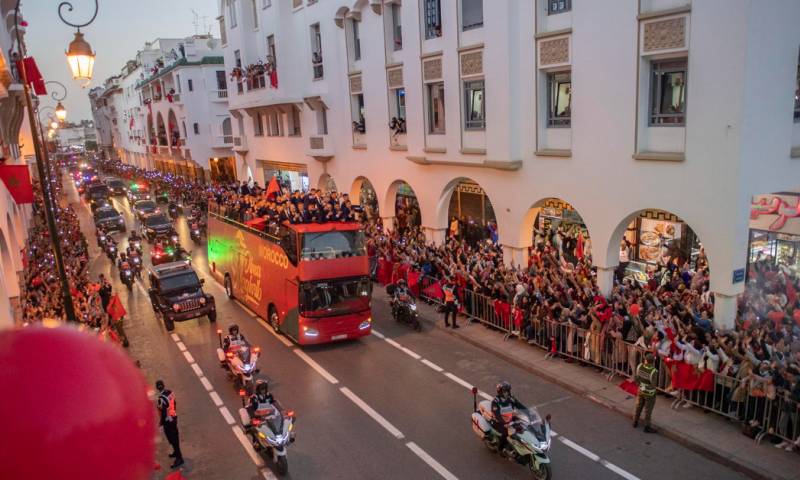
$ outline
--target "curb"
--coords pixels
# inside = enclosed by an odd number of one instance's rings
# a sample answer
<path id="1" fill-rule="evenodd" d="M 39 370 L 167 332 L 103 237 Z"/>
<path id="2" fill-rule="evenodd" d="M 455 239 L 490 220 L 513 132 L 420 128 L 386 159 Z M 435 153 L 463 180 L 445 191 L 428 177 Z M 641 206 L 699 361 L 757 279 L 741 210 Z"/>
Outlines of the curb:
<path id="1" fill-rule="evenodd" d="M 434 328 L 444 331 L 448 334 L 497 357 L 515 366 L 545 379 L 581 397 L 589 400 L 627 418 L 631 418 L 632 412 L 627 409 L 603 400 L 576 386 L 546 371 L 536 368 L 535 365 L 526 363 L 513 356 L 506 354 L 500 349 L 477 341 L 453 329 L 446 328 L 438 322 L 429 320 L 425 323 L 430 323 Z M 730 468 L 751 478 L 759 480 L 773 480 L 777 478 L 784 480 L 790 480 L 790 476 L 775 477 L 764 472 L 763 468 L 738 458 L 732 458 L 714 450 L 712 446 L 691 437 L 687 434 L 653 422 L 661 435 L 717 463 Z M 472 323 L 466 318 L 460 315 L 460 319 L 468 323 Z"/>

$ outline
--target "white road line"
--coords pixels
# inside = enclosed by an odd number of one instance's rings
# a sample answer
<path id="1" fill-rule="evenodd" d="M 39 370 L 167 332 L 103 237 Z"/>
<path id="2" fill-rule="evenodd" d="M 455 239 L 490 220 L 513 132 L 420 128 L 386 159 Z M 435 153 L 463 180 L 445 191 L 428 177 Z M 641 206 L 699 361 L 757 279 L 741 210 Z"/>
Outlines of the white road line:
<path id="1" fill-rule="evenodd" d="M 201 377 L 200 380 L 206 390 L 206 391 L 210 392 L 214 390 L 213 387 L 209 381 L 206 377 Z"/>
<path id="2" fill-rule="evenodd" d="M 306 354 L 306 353 L 299 349 L 291 350 L 296 354 L 328 381 L 333 384 L 337 384 L 339 383 L 337 379 Z"/>
<path id="3" fill-rule="evenodd" d="M 448 480 L 457 480 L 457 477 L 454 475 L 421 448 L 413 442 L 407 442 L 406 446 L 433 469 L 442 477 Z"/>
<path id="4" fill-rule="evenodd" d="M 241 307 L 249 314 L 254 317 L 258 315 L 251 309 L 239 300 L 235 300 L 237 304 Z"/>
<path id="5" fill-rule="evenodd" d="M 636 476 L 619 467 L 614 464 L 602 459 L 598 462 L 610 470 L 628 480 L 641 480 Z"/>
<path id="6" fill-rule="evenodd" d="M 181 352 L 183 352 L 187 351 L 187 349 L 185 345 L 181 341 L 177 341 L 176 344 L 177 345 Z"/>
<path id="7" fill-rule="evenodd" d="M 426 359 L 422 359 L 421 362 L 431 368 L 437 372 L 441 373 L 445 370 L 444 369 L 436 364 Z"/>
<path id="8" fill-rule="evenodd" d="M 219 396 L 216 391 L 210 391 L 209 394 L 212 400 L 217 407 L 222 406 L 223 402 Z"/>
<path id="9" fill-rule="evenodd" d="M 401 347 L 401 350 L 416 360 L 420 360 L 421 356 L 406 347 Z"/>
<path id="10" fill-rule="evenodd" d="M 385 341 L 389 344 L 396 348 L 401 349 L 404 347 L 394 340 L 390 338 L 385 338 Z"/>
<path id="11" fill-rule="evenodd" d="M 469 383 L 457 376 L 452 373 L 448 372 L 447 371 L 444 375 L 452 380 L 470 390 L 473 388 L 473 385 Z"/>
<path id="12" fill-rule="evenodd" d="M 184 351 L 183 354 L 186 359 L 190 364 L 195 363 L 195 361 L 193 357 L 189 351 L 187 350 L 188 351 Z"/>
<path id="13" fill-rule="evenodd" d="M 235 421 L 232 415 L 226 406 L 221 406 L 219 410 L 226 422 L 230 425 L 234 425 Z"/>
<path id="14" fill-rule="evenodd" d="M 585 456 L 596 462 L 600 460 L 599 456 L 581 446 L 566 438 L 562 436 L 557 438 L 562 443 Z"/>
<path id="15" fill-rule="evenodd" d="M 494 397 L 487 393 L 482 391 L 479 391 L 478 394 L 483 399 L 491 401 Z"/>
<path id="16" fill-rule="evenodd" d="M 204 378 L 204 376 L 203 372 L 200 367 L 196 363 L 192 363 L 191 366 L 197 376 L 201 378 Z"/>
<path id="17" fill-rule="evenodd" d="M 254 450 L 251 442 L 246 436 L 242 430 L 238 425 L 232 427 L 233 432 L 247 452 L 251 459 L 257 466 L 262 467 L 264 466 L 264 462 L 255 450 Z"/>
<path id="18" fill-rule="evenodd" d="M 536 408 L 539 409 L 545 406 L 561 402 L 572 398 L 572 396 L 564 396 L 552 400 L 535 405 Z"/>
<path id="19" fill-rule="evenodd" d="M 341 387 L 339 390 L 355 404 L 382 426 L 391 434 L 398 439 L 403 439 L 404 437 L 403 433 L 367 404 L 359 397 L 346 387 Z"/>
<path id="20" fill-rule="evenodd" d="M 265 479 L 270 480 L 278 480 L 278 478 L 271 470 L 265 469 L 263 470 L 262 471 L 262 475 Z"/>
<path id="21" fill-rule="evenodd" d="M 176 342 L 182 341 L 181 340 L 177 333 L 173 333 L 169 335 L 171 336 L 171 338 Z"/>
<path id="22" fill-rule="evenodd" d="M 380 339 L 384 339 L 387 338 L 383 334 L 376 331 L 377 330 L 372 329 L 371 333 L 375 336 Z"/>

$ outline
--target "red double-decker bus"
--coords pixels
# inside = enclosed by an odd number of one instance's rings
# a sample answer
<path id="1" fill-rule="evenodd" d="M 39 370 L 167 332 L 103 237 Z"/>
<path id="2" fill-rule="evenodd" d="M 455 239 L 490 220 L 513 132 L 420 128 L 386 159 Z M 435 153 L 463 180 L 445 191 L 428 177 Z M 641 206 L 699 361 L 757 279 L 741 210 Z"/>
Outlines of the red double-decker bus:
<path id="1" fill-rule="evenodd" d="M 238 299 L 262 317 L 274 328 L 302 345 L 325 343 L 361 337 L 371 333 L 371 285 L 364 233 L 359 223 L 285 224 L 273 229 L 273 235 L 210 212 L 208 219 L 208 257 L 212 276 L 223 284 L 229 297 Z"/>

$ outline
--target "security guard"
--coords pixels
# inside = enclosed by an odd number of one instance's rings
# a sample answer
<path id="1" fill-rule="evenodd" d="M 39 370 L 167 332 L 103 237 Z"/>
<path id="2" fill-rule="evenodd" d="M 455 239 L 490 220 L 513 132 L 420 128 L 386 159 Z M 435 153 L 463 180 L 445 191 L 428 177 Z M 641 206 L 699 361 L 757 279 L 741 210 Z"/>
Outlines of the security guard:
<path id="1" fill-rule="evenodd" d="M 648 352 L 644 357 L 644 361 L 637 366 L 635 380 L 638 385 L 638 392 L 633 427 L 637 428 L 643 408 L 645 412 L 644 427 L 644 432 L 649 433 L 655 433 L 658 431 L 651 427 L 651 418 L 653 409 L 655 405 L 656 386 L 658 374 L 657 368 L 653 365 L 654 361 L 654 355 Z"/>
<path id="2" fill-rule="evenodd" d="M 452 315 L 452 328 L 459 328 L 456 322 L 458 309 L 458 303 L 456 293 L 456 284 L 452 279 L 448 278 L 442 289 L 444 296 L 444 319 L 446 327 L 450 327 L 449 316 Z"/>
<path id="3" fill-rule="evenodd" d="M 174 463 L 170 467 L 174 469 L 182 466 L 184 462 L 180 448 L 179 434 L 178 429 L 175 396 L 173 392 L 165 388 L 163 380 L 158 380 L 155 384 L 158 395 L 156 403 L 160 414 L 160 421 L 159 425 L 163 427 L 164 433 L 173 450 L 169 456 L 175 459 Z"/>

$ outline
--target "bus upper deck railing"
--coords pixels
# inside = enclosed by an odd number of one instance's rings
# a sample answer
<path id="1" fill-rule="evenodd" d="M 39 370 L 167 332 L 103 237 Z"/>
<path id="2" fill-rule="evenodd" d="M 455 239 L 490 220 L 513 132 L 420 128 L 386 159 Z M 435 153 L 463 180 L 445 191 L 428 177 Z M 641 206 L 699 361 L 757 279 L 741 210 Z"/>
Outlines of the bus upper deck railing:
<path id="1" fill-rule="evenodd" d="M 218 220 L 258 236 L 274 243 L 280 244 L 281 240 L 278 236 L 269 233 L 252 227 L 242 223 L 227 216 L 220 212 L 222 211 L 216 203 L 209 202 L 209 210 L 208 215 Z M 212 204 L 216 208 L 212 209 Z"/>

